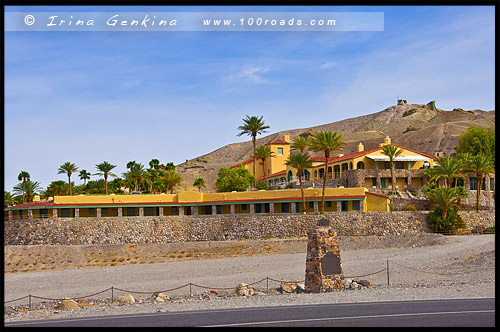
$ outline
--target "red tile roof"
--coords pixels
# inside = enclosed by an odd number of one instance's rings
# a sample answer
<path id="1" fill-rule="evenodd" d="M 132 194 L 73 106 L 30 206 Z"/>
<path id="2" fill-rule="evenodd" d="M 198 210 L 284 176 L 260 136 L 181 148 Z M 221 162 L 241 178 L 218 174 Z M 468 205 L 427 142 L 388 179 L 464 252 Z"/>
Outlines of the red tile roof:
<path id="1" fill-rule="evenodd" d="M 264 179 L 286 174 L 286 170 L 282 170 L 282 171 L 267 175 L 263 177 L 258 178 L 257 180 L 262 180 Z"/>
<path id="2" fill-rule="evenodd" d="M 248 159 L 244 161 L 229 167 L 229 168 L 233 168 L 237 167 L 241 165 L 245 165 L 250 163 L 254 161 L 254 158 L 249 158 L 251 159 Z"/>

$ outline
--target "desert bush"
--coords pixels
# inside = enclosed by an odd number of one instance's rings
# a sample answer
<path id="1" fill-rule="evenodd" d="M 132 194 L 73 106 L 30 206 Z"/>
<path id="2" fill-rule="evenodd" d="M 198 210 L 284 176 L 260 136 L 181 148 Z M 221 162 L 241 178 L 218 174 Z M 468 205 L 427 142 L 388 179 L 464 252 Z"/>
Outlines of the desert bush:
<path id="1" fill-rule="evenodd" d="M 404 210 L 407 211 L 417 211 L 417 208 L 415 206 L 411 205 L 407 205 Z"/>
<path id="2" fill-rule="evenodd" d="M 258 190 L 266 190 L 267 188 L 267 184 L 266 182 L 261 180 L 257 182 L 256 186 Z"/>

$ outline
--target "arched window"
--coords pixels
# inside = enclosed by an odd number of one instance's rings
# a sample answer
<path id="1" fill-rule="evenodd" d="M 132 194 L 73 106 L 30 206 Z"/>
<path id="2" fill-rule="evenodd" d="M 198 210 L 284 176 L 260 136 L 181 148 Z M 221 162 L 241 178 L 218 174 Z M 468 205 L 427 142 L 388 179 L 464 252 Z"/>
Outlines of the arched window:
<path id="1" fill-rule="evenodd" d="M 356 167 L 358 168 L 356 169 L 364 169 L 365 167 L 364 168 L 364 163 L 361 161 L 358 162 Z"/>
<path id="2" fill-rule="evenodd" d="M 293 174 L 291 170 L 289 170 L 287 176 L 288 182 L 292 181 L 293 177 Z"/>
<path id="3" fill-rule="evenodd" d="M 304 176 L 306 181 L 310 181 L 310 177 L 311 175 L 309 171 L 307 170 L 304 171 Z"/>

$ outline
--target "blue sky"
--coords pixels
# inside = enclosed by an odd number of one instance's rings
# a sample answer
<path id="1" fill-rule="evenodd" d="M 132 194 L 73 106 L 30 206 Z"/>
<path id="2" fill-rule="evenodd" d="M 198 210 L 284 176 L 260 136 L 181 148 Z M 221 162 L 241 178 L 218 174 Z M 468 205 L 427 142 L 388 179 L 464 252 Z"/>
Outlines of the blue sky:
<path id="1" fill-rule="evenodd" d="M 373 113 L 395 104 L 398 95 L 412 103 L 426 103 L 435 99 L 437 107 L 447 110 L 455 108 L 494 110 L 494 27 L 494 6 L 292 7 L 72 7 L 4 7 L 5 11 L 51 11 L 55 12 L 132 11 L 224 11 L 231 12 L 300 11 L 323 12 L 327 11 L 384 12 L 384 31 L 312 32 L 204 32 L 5 32 L 5 190 L 11 191 L 21 170 L 27 171 L 44 189 L 53 180 L 67 180 L 64 174 L 57 174 L 58 167 L 68 160 L 92 173 L 96 172 L 95 165 L 104 161 L 117 165 L 115 173 L 121 176 L 128 161 L 134 160 L 147 166 L 151 159 L 177 164 L 213 151 L 227 144 L 249 140 L 248 136 L 237 137 L 237 129 L 246 115 L 263 116 L 272 133 L 284 130 L 308 127 Z M 83 182 L 75 174 L 72 178 L 77 185 Z"/>

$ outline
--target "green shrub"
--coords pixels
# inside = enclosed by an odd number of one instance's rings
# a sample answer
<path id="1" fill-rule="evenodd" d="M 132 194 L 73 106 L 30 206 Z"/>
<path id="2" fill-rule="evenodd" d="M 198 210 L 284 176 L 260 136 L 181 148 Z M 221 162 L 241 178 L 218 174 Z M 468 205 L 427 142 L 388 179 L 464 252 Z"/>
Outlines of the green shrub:
<path id="1" fill-rule="evenodd" d="M 267 188 L 267 184 L 266 182 L 261 180 L 256 183 L 256 188 L 260 190 L 266 190 Z"/>
<path id="2" fill-rule="evenodd" d="M 431 229 L 435 232 L 446 233 L 455 233 L 459 229 L 466 229 L 467 227 L 465 223 L 459 214 L 457 209 L 453 208 L 448 209 L 447 215 L 445 219 L 442 216 L 442 211 L 441 207 L 436 207 L 433 211 L 429 213 L 428 218 L 428 224 Z"/>
<path id="3" fill-rule="evenodd" d="M 407 205 L 404 210 L 407 211 L 417 211 L 417 208 L 415 206 L 411 205 Z"/>

